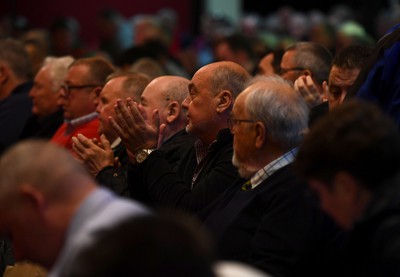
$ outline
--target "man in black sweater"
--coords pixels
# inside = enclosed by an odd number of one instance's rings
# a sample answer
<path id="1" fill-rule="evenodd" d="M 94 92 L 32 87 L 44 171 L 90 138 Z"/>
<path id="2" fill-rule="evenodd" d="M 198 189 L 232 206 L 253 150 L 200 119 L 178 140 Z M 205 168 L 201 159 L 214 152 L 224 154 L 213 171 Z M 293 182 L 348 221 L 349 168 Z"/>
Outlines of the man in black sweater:
<path id="1" fill-rule="evenodd" d="M 238 96 L 229 119 L 230 129 L 234 136 L 233 146 L 234 148 L 233 163 L 238 169 L 240 176 L 248 180 L 235 182 L 218 198 L 199 215 L 216 241 L 220 259 L 235 260 L 251 264 L 264 270 L 273 276 L 327 276 L 327 274 L 321 275 L 321 269 L 329 263 L 334 263 L 333 257 L 338 247 L 338 229 L 334 222 L 324 215 L 305 193 L 306 186 L 295 177 L 291 164 L 295 157 L 297 148 L 307 128 L 308 109 L 301 95 L 297 93 L 289 83 L 276 75 L 275 77 L 258 77 Z"/>

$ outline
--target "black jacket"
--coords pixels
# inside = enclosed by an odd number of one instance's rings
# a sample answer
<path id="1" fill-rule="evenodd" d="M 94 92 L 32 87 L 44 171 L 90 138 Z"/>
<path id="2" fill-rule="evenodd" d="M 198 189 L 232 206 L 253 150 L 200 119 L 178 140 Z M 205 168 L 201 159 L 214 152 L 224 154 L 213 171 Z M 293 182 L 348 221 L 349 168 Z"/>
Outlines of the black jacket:
<path id="1" fill-rule="evenodd" d="M 345 268 L 347 276 L 382 276 L 389 277 L 400 276 L 400 181 L 398 183 L 386 190 L 378 193 L 368 207 L 360 220 L 355 225 L 351 233 L 348 246 L 346 253 L 347 261 Z"/>
<path id="2" fill-rule="evenodd" d="M 198 214 L 202 220 L 215 241 L 220 259 L 241 261 L 255 266 L 276 277 L 287 276 L 333 276 L 327 269 L 327 264 L 331 268 L 343 247 L 343 234 L 333 220 L 323 213 L 316 204 L 316 200 L 306 193 L 306 186 L 295 177 L 291 165 L 287 165 L 277 171 L 252 190 L 242 190 L 243 181 L 239 181 L 229 188 L 206 209 Z"/>
<path id="3" fill-rule="evenodd" d="M 195 150 L 193 146 L 187 151 L 180 163 L 176 172 L 172 169 L 164 155 L 161 151 L 153 151 L 144 162 L 137 166 L 132 166 L 128 172 L 128 180 L 131 191 L 131 196 L 140 201 L 145 202 L 150 205 L 176 207 L 190 211 L 198 211 L 204 208 L 234 182 L 239 177 L 237 171 L 232 164 L 232 160 L 233 150 L 232 146 L 233 138 L 228 128 L 220 131 L 215 142 L 209 150 L 208 154 L 204 161 L 204 166 L 198 175 L 192 190 L 192 178 L 197 164 Z"/>

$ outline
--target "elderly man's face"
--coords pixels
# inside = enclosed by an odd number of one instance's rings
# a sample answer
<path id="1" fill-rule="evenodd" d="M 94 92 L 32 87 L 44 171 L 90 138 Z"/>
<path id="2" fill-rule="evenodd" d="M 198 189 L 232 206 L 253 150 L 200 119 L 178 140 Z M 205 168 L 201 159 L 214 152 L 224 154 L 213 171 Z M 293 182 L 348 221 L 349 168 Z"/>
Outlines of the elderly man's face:
<path id="1" fill-rule="evenodd" d="M 187 132 L 195 136 L 200 137 L 204 135 L 204 133 L 214 132 L 215 125 L 214 122 L 218 116 L 216 111 L 217 101 L 217 97 L 213 95 L 210 90 L 210 84 L 211 74 L 207 68 L 202 68 L 193 77 L 189 86 L 189 96 L 183 101 L 182 105 L 187 111 L 188 124 L 186 127 Z"/>
<path id="2" fill-rule="evenodd" d="M 48 68 L 44 67 L 36 74 L 33 86 L 28 95 L 32 98 L 33 102 L 32 112 L 39 116 L 46 116 L 58 110 L 59 107 L 57 103 L 59 96 L 59 90 L 54 91 L 53 84 L 51 78 L 50 79 Z"/>
<path id="3" fill-rule="evenodd" d="M 169 102 L 161 87 L 162 83 L 154 81 L 148 85 L 143 92 L 141 96 L 140 102 L 140 106 L 145 113 L 145 118 L 148 122 L 152 122 L 153 112 L 157 108 L 160 119 L 160 124 L 166 123 L 166 118 L 168 115 L 167 107 Z"/>
<path id="4" fill-rule="evenodd" d="M 109 121 L 109 117 L 115 117 L 114 105 L 115 105 L 117 99 L 123 98 L 122 88 L 123 82 L 125 78 L 123 77 L 116 77 L 118 78 L 111 79 L 103 88 L 100 94 L 98 101 L 97 109 L 96 110 L 99 115 L 99 127 L 98 134 L 104 134 L 108 140 L 112 141 L 111 142 L 117 138 L 117 136 Z"/>
<path id="5" fill-rule="evenodd" d="M 255 122 L 250 119 L 246 111 L 245 107 L 245 103 L 248 92 L 246 90 L 237 97 L 234 105 L 230 119 L 230 127 L 231 131 L 234 136 L 233 146 L 234 148 L 234 154 L 232 160 L 233 165 L 238 168 L 239 173 L 241 177 L 245 178 L 249 178 L 259 169 L 254 166 L 253 159 L 253 154 L 256 150 L 254 144 L 254 140 Z"/>

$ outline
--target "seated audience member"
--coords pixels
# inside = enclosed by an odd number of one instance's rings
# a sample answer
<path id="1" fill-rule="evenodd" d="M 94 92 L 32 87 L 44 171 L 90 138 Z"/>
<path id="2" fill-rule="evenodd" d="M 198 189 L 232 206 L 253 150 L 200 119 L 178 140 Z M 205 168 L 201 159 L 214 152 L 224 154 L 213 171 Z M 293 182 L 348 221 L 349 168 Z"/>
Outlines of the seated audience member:
<path id="1" fill-rule="evenodd" d="M 327 80 L 329 75 L 329 71 L 331 67 L 332 55 L 328 49 L 322 45 L 311 42 L 298 42 L 285 49 L 280 65 L 281 69 L 280 74 L 283 78 L 295 84 L 297 79 L 301 79 L 305 82 L 314 82 L 319 95 L 323 96 L 323 82 Z M 310 100 L 305 97 L 309 95 L 304 95 L 308 104 Z"/>
<path id="2" fill-rule="evenodd" d="M 343 273 L 337 276 L 400 276 L 400 178 L 394 179 L 400 168 L 400 135 L 394 123 L 372 104 L 353 99 L 336 108 L 316 123 L 306 137 L 299 150 L 296 163 L 299 173 L 308 180 L 310 188 L 317 193 L 320 199 L 322 209 L 331 215 L 341 227 L 351 231 L 345 255 L 346 261 Z"/>
<path id="3" fill-rule="evenodd" d="M 32 112 L 32 102 L 28 95 L 29 91 L 32 86 L 31 80 L 32 71 L 29 57 L 22 43 L 12 39 L 0 39 L 0 127 L 1 132 L 0 139 L 0 153 L 18 140 L 26 123 Z"/>
<path id="4" fill-rule="evenodd" d="M 74 60 L 71 56 L 57 58 L 53 57 L 48 57 L 44 60 L 44 64 L 39 70 L 35 77 L 33 86 L 28 95 L 33 99 L 32 115 L 25 126 L 22 133 L 21 138 L 37 137 L 38 138 L 51 138 L 63 122 L 63 113 L 58 103 L 65 77 L 69 66 Z"/>
<path id="5" fill-rule="evenodd" d="M 273 51 L 272 51 L 264 56 L 259 62 L 257 68 L 257 75 L 269 76 L 274 75 L 279 75 L 280 73 L 280 65 L 283 54 L 283 50 L 278 49 Z"/>
<path id="6" fill-rule="evenodd" d="M 155 79 L 147 86 L 142 95 L 139 107 L 141 108 L 148 121 L 151 121 L 154 110 L 157 110 L 160 124 L 165 124 L 163 132 L 161 144 L 159 148 L 164 154 L 172 169 L 176 170 L 185 153 L 193 146 L 194 138 L 186 132 L 185 128 L 187 123 L 186 111 L 182 106 L 183 101 L 189 96 L 189 80 L 179 76 L 164 76 Z"/>
<path id="7" fill-rule="evenodd" d="M 237 63 L 242 66 L 251 74 L 255 72 L 257 65 L 257 56 L 252 44 L 249 39 L 242 35 L 238 34 L 228 36 L 224 37 L 216 41 L 213 47 L 214 57 L 216 61 L 231 61 Z"/>
<path id="8" fill-rule="evenodd" d="M 239 65 L 232 62 L 219 62 L 206 65 L 197 71 L 189 84 L 189 95 L 183 102 L 182 106 L 186 109 L 187 121 L 186 131 L 197 139 L 194 144 L 184 155 L 176 171 L 172 169 L 162 151 L 156 150 L 158 142 L 159 124 L 155 123 L 151 124 L 144 120 L 137 106 L 132 101 L 128 101 L 127 105 L 122 101 L 117 102 L 116 117 L 110 121 L 131 154 L 131 161 L 134 166 L 128 173 L 128 181 L 132 190 L 144 191 L 155 205 L 176 207 L 192 211 L 201 210 L 229 186 L 238 176 L 236 171 L 231 162 L 232 154 L 232 136 L 229 131 L 227 121 L 236 97 L 243 89 L 249 77 L 247 71 Z M 139 200 L 139 194 L 131 195 Z M 155 122 L 160 117 L 155 114 Z"/>
<path id="9" fill-rule="evenodd" d="M 361 71 L 353 86 L 349 91 L 347 99 L 354 96 L 376 103 L 383 111 L 394 119 L 400 130 L 400 85 L 398 76 L 399 76 L 400 67 L 398 65 L 398 57 L 400 53 L 400 24 L 397 24 L 388 31 L 378 42 L 367 64 Z"/>
<path id="10" fill-rule="evenodd" d="M 100 93 L 96 111 L 99 117 L 99 123 L 98 134 L 100 137 L 100 146 L 98 141 L 87 138 L 84 134 L 78 133 L 76 137 L 72 137 L 73 144 L 73 148 L 79 159 L 83 161 L 91 173 L 99 183 L 108 187 L 119 195 L 129 196 L 129 192 L 126 177 L 126 167 L 128 163 L 128 158 L 125 147 L 116 133 L 109 123 L 109 116 L 115 116 L 114 107 L 117 99 L 130 97 L 139 102 L 142 92 L 149 83 L 149 79 L 145 75 L 133 73 L 114 73 L 107 78 L 107 81 Z"/>
<path id="11" fill-rule="evenodd" d="M 232 162 L 238 169 L 240 176 L 248 180 L 240 180 L 230 185 L 227 190 L 203 211 L 198 214 L 215 239 L 220 259 L 241 261 L 260 268 L 273 276 L 328 276 L 325 266 L 334 261 L 333 256 L 340 250 L 339 229 L 326 215 L 322 213 L 311 199 L 305 195 L 305 185 L 296 178 L 291 164 L 295 157 L 298 145 L 307 129 L 308 108 L 303 99 L 288 82 L 277 76 L 255 78 L 245 90 L 238 96 L 229 119 L 230 129 L 234 136 L 234 153 Z"/>
<path id="12" fill-rule="evenodd" d="M 74 61 L 69 68 L 61 92 L 60 103 L 63 109 L 64 122 L 51 139 L 52 142 L 64 147 L 74 153 L 72 149 L 72 138 L 78 134 L 82 134 L 89 138 L 95 138 L 99 139 L 98 130 L 99 125 L 98 116 L 96 112 L 97 103 L 97 99 L 108 75 L 114 72 L 113 66 L 106 60 L 99 58 L 84 58 Z"/>
<path id="13" fill-rule="evenodd" d="M 128 218 L 148 214 L 147 210 L 136 202 L 120 199 L 106 189 L 100 188 L 81 164 L 77 161 L 64 149 L 52 144 L 42 141 L 27 141 L 18 144 L 6 152 L 0 160 L 0 227 L 2 234 L 10 237 L 16 261 L 27 260 L 40 264 L 50 271 L 48 277 L 60 276 L 69 272 L 76 265 L 78 254 L 94 241 L 98 233 L 112 228 Z"/>
<path id="14" fill-rule="evenodd" d="M 215 276 L 212 270 L 214 259 L 212 244 L 199 222 L 187 216 L 179 215 L 162 215 L 160 216 L 152 216 L 136 217 L 122 223 L 109 231 L 98 233 L 96 242 L 80 255 L 77 262 L 73 267 L 68 275 L 62 275 L 62 277 L 110 276 L 121 277 L 129 276 L 148 277 L 161 277 L 166 276 L 185 277 L 189 276 L 208 277 Z"/>
<path id="15" fill-rule="evenodd" d="M 310 77 L 299 77 L 295 83 L 295 87 L 303 96 L 311 108 L 310 119 L 310 126 L 321 116 L 342 103 L 347 94 L 347 92 L 351 87 L 356 79 L 360 71 L 365 65 L 372 53 L 373 48 L 369 46 L 355 45 L 351 45 L 338 51 L 333 60 L 332 66 L 329 73 L 328 81 L 323 81 L 323 95 L 320 94 L 316 85 Z M 323 97 L 327 98 L 327 101 L 324 101 Z"/>
<path id="16" fill-rule="evenodd" d="M 141 58 L 134 63 L 132 65 L 129 69 L 128 71 L 131 72 L 139 73 L 147 75 L 151 80 L 161 76 L 168 75 L 164 68 L 162 66 L 160 62 L 152 58 L 146 57 L 142 58 Z"/>

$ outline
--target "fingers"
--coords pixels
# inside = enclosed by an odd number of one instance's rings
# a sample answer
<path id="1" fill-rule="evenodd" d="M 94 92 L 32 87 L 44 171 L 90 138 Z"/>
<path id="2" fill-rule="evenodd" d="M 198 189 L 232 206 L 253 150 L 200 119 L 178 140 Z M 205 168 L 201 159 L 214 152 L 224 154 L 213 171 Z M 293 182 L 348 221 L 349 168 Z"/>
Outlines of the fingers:
<path id="1" fill-rule="evenodd" d="M 112 150 L 111 147 L 110 143 L 107 139 L 103 133 L 100 137 L 101 143 L 104 149 L 107 150 Z"/>

